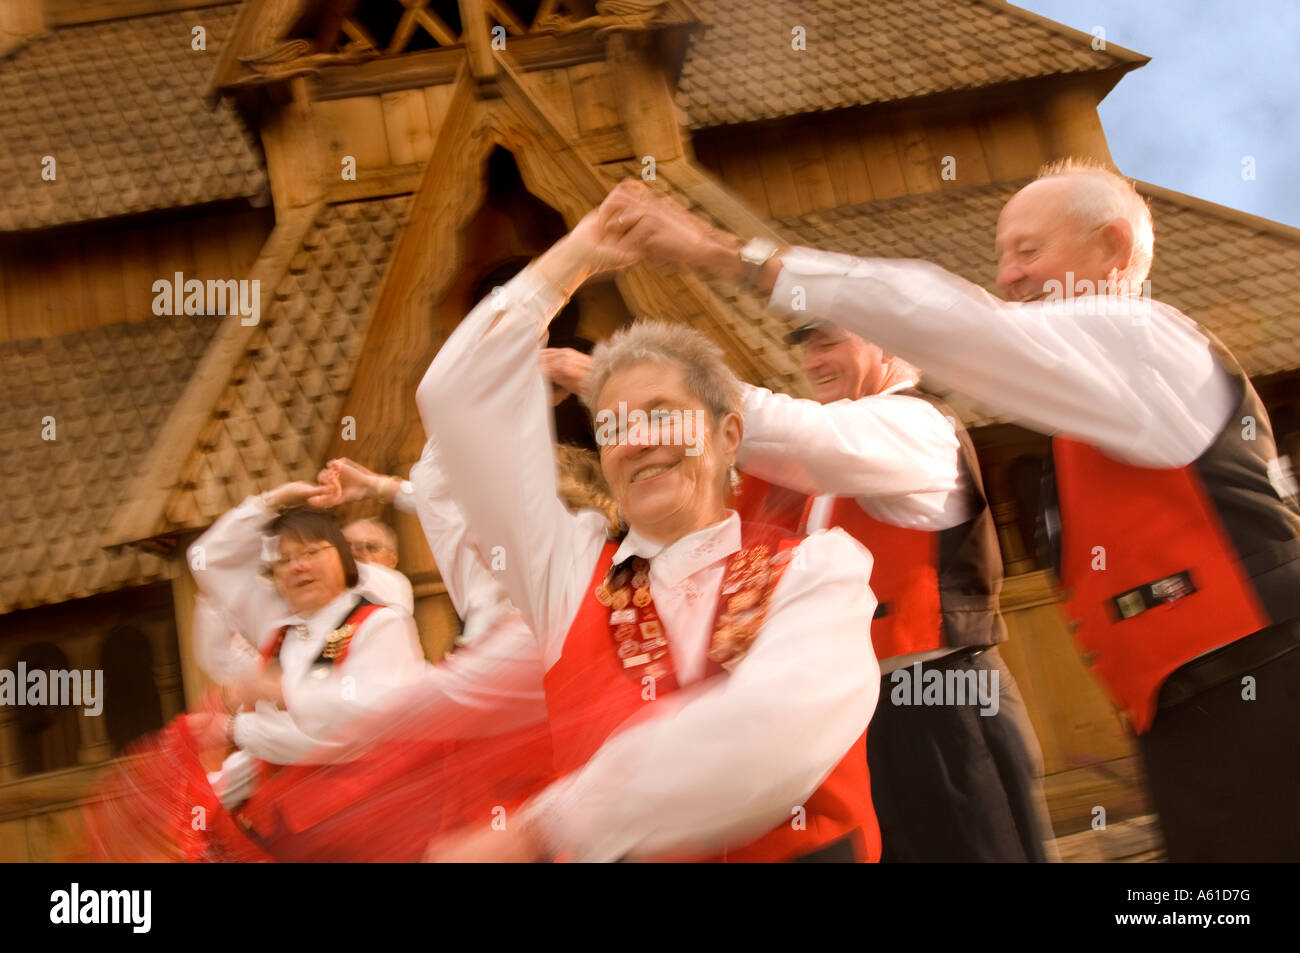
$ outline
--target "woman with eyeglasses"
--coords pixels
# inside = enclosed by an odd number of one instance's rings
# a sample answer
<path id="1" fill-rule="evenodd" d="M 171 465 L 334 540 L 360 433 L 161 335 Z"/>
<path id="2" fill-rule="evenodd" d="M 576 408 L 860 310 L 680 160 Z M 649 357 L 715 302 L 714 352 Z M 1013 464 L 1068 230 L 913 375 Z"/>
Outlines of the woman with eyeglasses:
<path id="1" fill-rule="evenodd" d="M 316 507 L 333 503 L 337 488 L 296 481 L 248 499 L 224 515 L 188 549 L 188 562 L 204 603 L 200 613 L 210 641 L 199 654 L 228 681 L 221 688 L 222 709 L 184 715 L 143 747 L 157 757 L 136 759 L 119 789 L 133 792 L 115 812 L 111 797 L 86 812 L 90 853 L 100 859 L 271 859 L 264 846 L 314 822 L 313 805 L 278 796 L 257 796 L 278 780 L 282 789 L 287 766 L 345 765 L 358 738 L 344 729 L 379 714 L 425 673 L 427 665 L 409 609 L 383 567 L 359 566 L 337 522 Z M 253 644 L 242 651 L 229 645 L 231 627 Z M 399 605 L 384 604 L 395 595 Z"/>
<path id="2" fill-rule="evenodd" d="M 868 632 L 875 601 L 868 589 L 871 555 L 839 529 L 800 539 L 743 524 L 725 500 L 743 429 L 738 383 L 716 347 L 691 327 L 639 320 L 597 347 L 585 401 L 592 414 L 603 472 L 630 531 L 621 541 L 609 541 L 602 523 L 561 505 L 551 467 L 547 388 L 539 369 L 539 336 L 575 289 L 593 274 L 633 264 L 606 240 L 596 212 L 464 319 L 440 351 L 416 394 L 426 431 L 438 433 L 447 479 L 483 551 L 500 553 L 500 580 L 539 641 L 555 756 L 554 781 L 508 810 L 506 824 L 489 814 L 432 842 L 426 858 L 440 861 L 633 860 L 876 860 L 880 852 L 863 747 L 880 682 Z"/>

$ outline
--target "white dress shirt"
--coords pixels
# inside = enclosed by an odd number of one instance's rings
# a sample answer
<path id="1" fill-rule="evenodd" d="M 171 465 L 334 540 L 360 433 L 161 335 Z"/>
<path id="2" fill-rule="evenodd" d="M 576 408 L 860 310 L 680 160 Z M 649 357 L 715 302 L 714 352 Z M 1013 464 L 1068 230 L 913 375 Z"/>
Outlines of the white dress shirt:
<path id="1" fill-rule="evenodd" d="M 970 518 L 969 479 L 961 463 L 961 447 L 952 423 L 927 401 L 895 392 L 915 386 L 915 381 L 904 381 L 876 395 L 824 404 L 744 384 L 744 433 L 737 466 L 771 483 L 816 497 L 807 529 L 823 529 L 835 496 L 852 496 L 872 518 L 897 526 L 935 531 L 955 526 Z"/>
<path id="2" fill-rule="evenodd" d="M 446 721 L 461 738 L 510 730 L 545 721 L 547 714 L 543 684 L 544 670 L 538 642 L 469 537 L 465 515 L 452 496 L 443 471 L 435 438 L 429 437 L 420 461 L 411 469 L 409 504 L 414 508 L 456 612 L 464 621 L 464 631 L 458 648 L 426 673 L 413 691 L 413 703 L 423 702 L 425 712 L 431 699 L 446 713 Z"/>
<path id="3" fill-rule="evenodd" d="M 724 564 L 739 545 L 739 522 L 734 512 L 718 523 L 662 547 L 630 534 L 620 549 L 651 558 L 649 588 L 663 622 L 678 675 L 689 687 L 657 701 L 658 715 L 612 735 L 587 764 L 535 797 L 530 809 L 549 841 L 583 861 L 707 852 L 744 843 L 790 818 L 792 810 L 814 791 L 867 727 L 878 694 L 879 674 L 868 633 L 875 602 L 868 585 L 872 557 L 842 530 L 818 533 L 803 542 L 773 594 L 765 623 L 749 654 L 726 677 L 699 682 Z M 538 282 L 529 268 L 476 307 L 444 345 L 416 393 L 427 432 L 437 433 L 447 477 L 484 551 L 503 555 L 502 584 L 540 641 L 546 668 L 556 663 L 606 540 L 606 520 L 590 511 L 571 514 L 556 496 L 549 403 L 539 367 L 538 335 L 563 304 L 562 295 Z"/>
<path id="4" fill-rule="evenodd" d="M 800 320 L 822 317 L 921 367 L 929 377 L 1043 433 L 1065 435 L 1091 443 L 1122 462 L 1149 467 L 1181 467 L 1201 455 L 1223 429 L 1237 402 L 1231 378 L 1211 351 L 1209 341 L 1186 316 L 1167 304 L 1140 298 L 1126 299 L 1123 314 L 1107 296 L 1086 295 L 1067 302 L 1010 303 L 931 263 L 911 260 L 867 259 L 797 247 L 787 252 L 767 307 Z M 806 309 L 791 309 L 800 288 Z"/>
<path id="5" fill-rule="evenodd" d="M 961 461 L 961 446 L 953 423 L 928 401 L 896 392 L 916 386 L 916 381 L 907 379 L 875 395 L 823 404 L 744 384 L 744 435 L 738 463 L 741 469 L 763 479 L 813 496 L 805 529 L 809 533 L 829 528 L 835 500 L 848 495 L 870 516 L 889 525 L 935 532 L 958 525 L 971 517 L 970 479 Z M 881 676 L 916 663 L 939 659 L 959 649 L 945 647 L 880 659 Z"/>

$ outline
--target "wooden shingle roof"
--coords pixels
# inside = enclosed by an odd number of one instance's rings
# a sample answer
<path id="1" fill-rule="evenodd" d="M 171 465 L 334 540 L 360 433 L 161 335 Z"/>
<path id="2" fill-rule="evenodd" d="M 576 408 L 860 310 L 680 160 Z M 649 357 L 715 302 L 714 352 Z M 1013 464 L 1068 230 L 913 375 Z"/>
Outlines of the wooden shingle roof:
<path id="1" fill-rule="evenodd" d="M 289 479 L 314 479 L 349 390 L 381 278 L 410 203 L 410 195 L 321 206 L 313 215 L 272 289 L 264 286 L 262 321 L 246 335 L 237 315 L 227 319 L 227 328 L 241 339 L 228 367 L 217 370 L 216 391 L 198 401 L 184 424 L 186 432 L 161 450 L 183 449 L 176 485 L 166 492 L 161 522 L 163 533 L 201 528 L 248 495 Z M 266 262 L 259 259 L 251 274 L 265 274 Z"/>
<path id="2" fill-rule="evenodd" d="M 996 0 L 693 0 L 707 29 L 693 39 L 681 76 L 677 99 L 693 129 L 736 124 L 992 85 L 1048 75 L 1092 72 L 1142 66 L 1149 58 L 1106 42 L 1103 50 L 1093 50 L 1092 37 Z M 793 49 L 794 28 L 804 27 L 805 50 Z"/>
<path id="3" fill-rule="evenodd" d="M 208 317 L 167 317 L 139 323 L 120 324 L 58 337 L 0 343 L 0 403 L 7 411 L 0 419 L 0 527 L 0 613 L 166 579 L 166 561 L 139 548 L 105 550 L 99 544 L 100 534 L 213 335 L 217 322 Z"/>
<path id="4" fill-rule="evenodd" d="M 1173 305 L 1220 336 L 1252 377 L 1300 367 L 1300 230 L 1148 184 L 1139 182 L 1136 187 L 1148 198 L 1154 219 L 1155 253 L 1151 277 L 1151 297 Z M 928 259 L 994 292 L 993 240 L 998 213 L 1022 182 L 939 192 L 860 204 L 773 221 L 771 226 L 790 242 L 851 255 Z M 991 423 L 997 418 L 979 415 L 974 422 Z"/>
<path id="5" fill-rule="evenodd" d="M 201 98 L 217 54 L 234 21 L 238 4 L 63 27 L 32 39 L 0 63 L 0 167 L 6 171 L 0 193 L 0 232 L 11 232 L 240 198 L 261 202 L 269 195 L 261 151 L 229 102 L 210 109 Z M 206 51 L 192 50 L 192 27 L 206 30 Z M 54 158 L 54 180 L 42 178 L 46 155 Z"/>
<path id="6" fill-rule="evenodd" d="M 242 329 L 240 317 L 171 317 L 106 327 L 61 337 L 0 344 L 0 401 L 11 410 L 0 421 L 0 477 L 6 489 L 0 512 L 0 614 L 168 579 L 167 561 L 137 546 L 103 547 L 104 532 L 152 454 L 156 453 L 191 378 L 201 378 L 223 336 L 246 331 L 232 373 L 221 376 L 215 397 L 193 418 L 177 483 L 164 502 L 168 530 L 205 526 L 248 494 L 283 480 L 313 477 L 348 390 L 376 290 L 410 196 L 323 206 L 314 214 L 281 264 L 276 286 L 264 289 L 260 324 Z M 43 419 L 54 417 L 56 440 L 42 440 Z M 267 273 L 261 260 L 251 273 Z"/>

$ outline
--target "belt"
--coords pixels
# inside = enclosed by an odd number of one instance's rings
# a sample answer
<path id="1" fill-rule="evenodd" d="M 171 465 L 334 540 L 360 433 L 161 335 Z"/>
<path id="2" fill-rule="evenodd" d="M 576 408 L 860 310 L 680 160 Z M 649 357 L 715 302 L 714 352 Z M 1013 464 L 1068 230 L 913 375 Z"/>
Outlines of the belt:
<path id="1" fill-rule="evenodd" d="M 1300 647 L 1300 621 L 1292 620 L 1285 623 L 1276 624 L 1191 661 L 1177 669 L 1166 678 L 1160 689 L 1157 706 L 1163 709 L 1180 704 L 1203 692 L 1250 672 Z"/>

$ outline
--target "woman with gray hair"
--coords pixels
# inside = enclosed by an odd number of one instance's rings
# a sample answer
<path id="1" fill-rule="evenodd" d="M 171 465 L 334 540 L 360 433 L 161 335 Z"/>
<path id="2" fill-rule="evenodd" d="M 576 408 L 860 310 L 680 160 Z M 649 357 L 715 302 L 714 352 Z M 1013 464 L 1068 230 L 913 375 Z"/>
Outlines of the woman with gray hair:
<path id="1" fill-rule="evenodd" d="M 416 395 L 427 432 L 438 432 L 446 475 L 483 550 L 540 643 L 557 779 L 522 805 L 502 828 L 495 813 L 429 846 L 434 860 L 809 859 L 876 860 L 880 849 L 862 748 L 880 683 L 868 633 L 875 602 L 868 585 L 872 557 L 841 530 L 821 532 L 801 541 L 742 523 L 725 501 L 743 430 L 738 382 L 715 346 L 689 327 L 640 320 L 597 347 L 585 400 L 593 416 L 603 473 L 629 530 L 621 541 L 608 541 L 605 520 L 589 511 L 571 513 L 556 496 L 546 384 L 538 368 L 539 335 L 577 287 L 596 274 L 629 264 L 605 242 L 595 213 L 466 317 L 436 357 Z"/>

